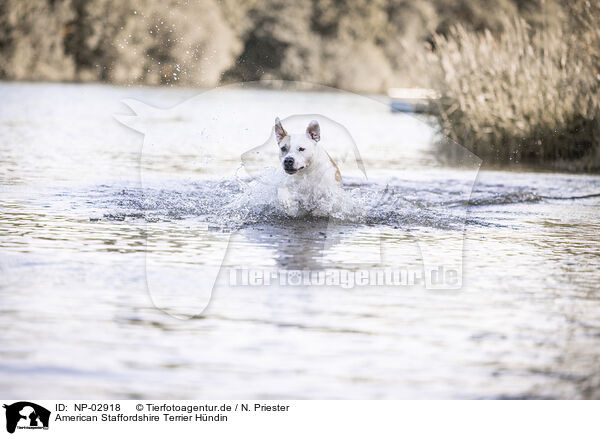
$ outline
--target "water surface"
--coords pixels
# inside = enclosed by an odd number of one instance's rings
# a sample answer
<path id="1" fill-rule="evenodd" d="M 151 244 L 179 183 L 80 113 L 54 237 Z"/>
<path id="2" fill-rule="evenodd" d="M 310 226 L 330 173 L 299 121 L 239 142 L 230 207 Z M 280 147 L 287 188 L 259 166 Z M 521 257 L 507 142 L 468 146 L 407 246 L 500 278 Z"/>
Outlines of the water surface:
<path id="1" fill-rule="evenodd" d="M 0 272 L 0 353 L 0 393 L 3 397 L 24 398 L 600 398 L 600 272 L 599 197 L 580 197 L 600 193 L 600 176 L 550 173 L 487 171 L 444 166 L 434 155 L 431 129 L 421 119 L 390 113 L 385 105 L 341 94 L 248 90 L 227 90 L 231 102 L 243 102 L 249 112 L 238 123 L 264 127 L 269 105 L 284 101 L 290 111 L 282 115 L 319 113 L 349 122 L 367 174 L 345 173 L 345 190 L 361 211 L 335 221 L 311 218 L 289 219 L 264 202 L 231 209 L 231 202 L 247 193 L 248 176 L 241 168 L 241 155 L 269 138 L 268 123 L 262 138 L 249 136 L 246 142 L 208 151 L 219 158 L 206 172 L 206 158 L 184 149 L 203 133 L 192 115 L 167 117 L 157 124 L 162 147 L 142 153 L 143 136 L 115 121 L 114 113 L 129 113 L 119 100 L 130 97 L 166 109 L 193 98 L 196 117 L 212 111 L 195 90 L 141 88 L 133 89 L 93 85 L 0 84 L 3 103 L 0 107 Z M 353 270 L 365 268 L 420 268 L 424 257 L 455 260 L 457 247 L 461 249 L 463 284 L 459 290 L 433 290 L 418 286 L 387 287 L 285 286 L 231 286 L 228 271 L 241 268 L 279 270 Z M 173 292 L 159 297 L 164 310 L 177 314 L 178 290 L 188 291 L 198 277 L 218 269 L 225 257 L 209 307 L 193 319 L 178 319 L 155 307 L 147 286 Z"/>

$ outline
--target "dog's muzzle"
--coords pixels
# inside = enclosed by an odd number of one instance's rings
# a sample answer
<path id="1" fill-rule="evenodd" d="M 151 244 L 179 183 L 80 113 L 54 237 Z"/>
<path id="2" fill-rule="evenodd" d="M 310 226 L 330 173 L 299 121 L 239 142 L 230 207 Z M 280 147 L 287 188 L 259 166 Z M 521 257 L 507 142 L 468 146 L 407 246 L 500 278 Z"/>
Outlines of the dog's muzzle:
<path id="1" fill-rule="evenodd" d="M 283 161 L 283 167 L 285 172 L 289 174 L 293 174 L 297 171 L 294 167 L 294 158 L 290 157 L 286 157 Z"/>

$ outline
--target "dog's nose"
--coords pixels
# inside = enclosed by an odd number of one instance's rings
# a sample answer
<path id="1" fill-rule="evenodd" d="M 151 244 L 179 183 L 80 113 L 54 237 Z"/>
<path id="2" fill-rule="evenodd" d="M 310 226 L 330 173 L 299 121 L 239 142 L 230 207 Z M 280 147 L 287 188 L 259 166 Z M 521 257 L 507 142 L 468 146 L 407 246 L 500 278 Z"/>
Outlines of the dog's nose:
<path id="1" fill-rule="evenodd" d="M 283 162 L 284 168 L 287 169 L 293 169 L 294 163 L 294 158 L 290 157 L 286 157 Z"/>

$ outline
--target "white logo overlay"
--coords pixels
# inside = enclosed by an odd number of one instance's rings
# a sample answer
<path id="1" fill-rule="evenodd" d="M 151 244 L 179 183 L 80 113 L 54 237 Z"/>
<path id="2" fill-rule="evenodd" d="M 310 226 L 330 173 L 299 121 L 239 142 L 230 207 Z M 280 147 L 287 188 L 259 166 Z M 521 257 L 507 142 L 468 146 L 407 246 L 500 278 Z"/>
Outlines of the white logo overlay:
<path id="1" fill-rule="evenodd" d="M 454 290 L 462 288 L 464 235 L 469 201 L 481 160 L 463 147 L 446 138 L 436 136 L 448 155 L 460 156 L 461 178 L 452 201 L 425 202 L 418 199 L 418 185 L 410 195 L 384 181 L 404 176 L 378 167 L 376 182 L 372 180 L 366 151 L 375 144 L 390 148 L 390 161 L 402 154 L 402 144 L 410 141 L 400 124 L 378 125 L 378 114 L 390 112 L 388 102 L 321 86 L 275 81 L 268 84 L 277 89 L 287 88 L 302 89 L 306 101 L 300 106 L 282 97 L 283 93 L 258 91 L 254 83 L 230 85 L 201 92 L 196 96 L 167 109 L 162 109 L 131 99 L 123 101 L 134 113 L 114 115 L 118 121 L 144 135 L 140 156 L 141 192 L 162 192 L 164 179 L 161 170 L 168 161 L 171 168 L 182 168 L 177 176 L 191 186 L 210 186 L 212 197 L 196 198 L 185 214 L 198 215 L 198 219 L 173 220 L 168 226 L 150 210 L 143 216 L 146 235 L 146 277 L 149 296 L 156 307 L 176 317 L 187 318 L 199 315 L 209 306 L 215 288 L 221 286 L 338 286 L 345 288 L 368 286 L 387 286 L 393 289 L 404 286 L 419 286 L 425 289 Z M 298 200 L 304 191 L 283 189 L 292 178 L 282 170 L 282 162 L 295 145 L 279 141 L 273 125 L 278 116 L 286 133 L 301 134 L 315 121 L 320 129 L 320 140 L 342 175 L 344 186 L 327 190 L 323 198 L 308 197 Z M 245 248 L 230 241 L 248 226 L 260 227 L 265 222 L 277 244 L 278 259 L 297 259 L 303 262 L 277 261 L 273 267 L 259 268 L 244 264 Z M 352 238 L 344 237 L 355 223 L 363 224 L 380 247 L 354 262 L 351 268 L 337 268 L 330 262 L 321 262 L 321 258 L 333 248 L 343 252 L 345 244 L 352 244 Z M 438 245 L 436 238 L 418 237 L 394 224 L 389 215 L 399 216 L 407 208 L 423 221 L 446 216 L 451 210 L 452 223 L 446 227 L 443 248 Z M 411 265 L 395 264 L 393 247 L 399 243 L 414 246 L 414 261 Z M 163 193 L 161 206 L 177 199 L 184 208 L 196 192 L 176 190 Z M 195 250 L 178 259 L 176 247 L 180 237 L 192 238 Z M 294 238 L 318 238 L 318 244 L 301 245 L 289 242 Z M 311 186 L 330 183 L 313 172 L 307 178 Z M 176 261 L 179 281 L 174 284 L 165 279 Z M 240 89 L 249 94 L 263 92 L 260 99 L 240 99 Z M 426 132 L 435 129 L 421 119 L 412 117 Z M 331 93 L 332 99 L 310 98 L 324 92 Z M 434 177 L 433 173 L 419 169 L 419 177 Z M 185 237 L 177 232 L 177 226 L 185 226 Z M 259 240 L 261 231 L 257 229 L 252 234 Z"/>

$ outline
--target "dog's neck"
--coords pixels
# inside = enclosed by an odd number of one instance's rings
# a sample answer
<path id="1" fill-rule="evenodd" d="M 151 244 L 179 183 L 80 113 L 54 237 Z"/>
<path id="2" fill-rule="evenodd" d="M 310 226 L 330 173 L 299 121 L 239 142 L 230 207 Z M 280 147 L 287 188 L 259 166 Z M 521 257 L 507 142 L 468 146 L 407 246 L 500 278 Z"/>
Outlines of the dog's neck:
<path id="1" fill-rule="evenodd" d="M 331 166 L 328 155 L 324 148 L 318 143 L 315 146 L 315 150 L 312 158 L 311 165 L 308 167 L 306 172 L 313 174 L 322 172 Z"/>

